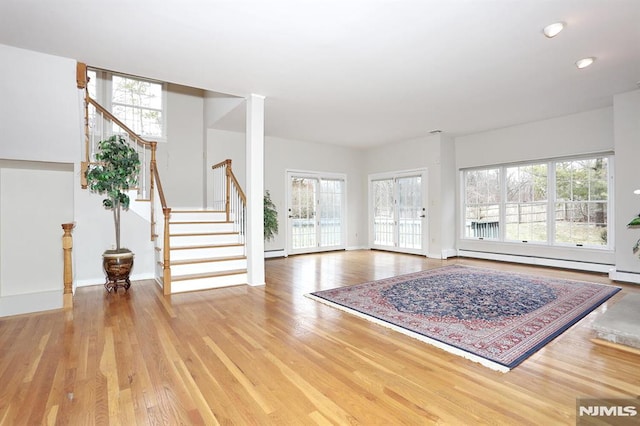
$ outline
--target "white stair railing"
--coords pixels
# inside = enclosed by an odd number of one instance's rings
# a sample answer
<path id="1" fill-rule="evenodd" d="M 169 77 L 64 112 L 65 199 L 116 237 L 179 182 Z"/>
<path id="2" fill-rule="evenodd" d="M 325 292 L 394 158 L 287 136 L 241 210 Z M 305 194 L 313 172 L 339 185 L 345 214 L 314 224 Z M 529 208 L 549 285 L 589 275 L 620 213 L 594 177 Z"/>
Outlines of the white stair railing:
<path id="1" fill-rule="evenodd" d="M 234 231 L 238 233 L 241 244 L 246 244 L 246 231 L 247 227 L 246 220 L 246 197 L 232 170 L 232 159 L 227 159 L 212 166 L 213 172 L 213 209 L 226 212 L 226 220 L 234 223 Z"/>

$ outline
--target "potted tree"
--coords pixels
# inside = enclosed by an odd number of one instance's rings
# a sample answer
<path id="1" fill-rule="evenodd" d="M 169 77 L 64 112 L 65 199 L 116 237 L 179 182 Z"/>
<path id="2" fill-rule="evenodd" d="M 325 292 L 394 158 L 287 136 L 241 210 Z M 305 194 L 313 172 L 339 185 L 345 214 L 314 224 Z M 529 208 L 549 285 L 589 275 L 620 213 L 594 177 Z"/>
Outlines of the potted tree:
<path id="1" fill-rule="evenodd" d="M 91 164 L 86 173 L 87 183 L 92 191 L 105 196 L 102 202 L 106 209 L 112 210 L 115 229 L 115 249 L 106 250 L 103 254 L 103 266 L 106 276 L 105 288 L 109 292 L 123 286 L 127 291 L 130 286 L 129 276 L 132 268 L 134 255 L 129 249 L 121 247 L 120 231 L 121 219 L 121 211 L 129 208 L 130 200 L 127 191 L 136 186 L 140 167 L 139 157 L 134 148 L 130 146 L 122 136 L 114 135 L 107 139 L 99 142 L 96 156 L 96 162 Z M 124 284 L 118 283 L 124 280 Z"/>

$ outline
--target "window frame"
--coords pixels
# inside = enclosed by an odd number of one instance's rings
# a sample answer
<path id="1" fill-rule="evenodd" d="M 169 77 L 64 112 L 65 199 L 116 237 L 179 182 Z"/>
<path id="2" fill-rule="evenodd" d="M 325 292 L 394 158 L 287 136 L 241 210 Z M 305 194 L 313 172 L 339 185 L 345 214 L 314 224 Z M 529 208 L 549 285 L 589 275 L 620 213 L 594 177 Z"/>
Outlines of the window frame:
<path id="1" fill-rule="evenodd" d="M 592 249 L 610 251 L 614 250 L 614 221 L 615 217 L 614 206 L 614 155 L 611 151 L 577 156 L 555 158 L 513 163 L 507 163 L 465 168 L 459 170 L 460 176 L 460 199 L 461 203 L 459 233 L 461 240 L 470 241 L 484 241 L 498 243 L 545 246 L 563 248 Z M 591 160 L 595 160 L 599 158 L 605 158 L 607 163 L 607 172 L 606 177 L 607 187 L 606 208 L 606 223 L 607 243 L 601 245 L 595 244 L 558 242 L 556 238 L 555 207 L 560 202 L 567 202 L 557 200 L 556 187 L 557 183 L 556 170 L 556 164 L 565 162 Z M 546 225 L 547 241 L 535 241 L 508 239 L 506 233 L 506 206 L 514 203 L 507 200 L 507 168 L 533 166 L 540 164 L 546 164 L 547 170 L 547 200 Z M 497 169 L 500 181 L 499 220 L 499 230 L 497 238 L 486 238 L 467 235 L 466 228 L 467 195 L 466 178 L 468 172 L 484 170 Z M 583 202 L 600 202 L 603 200 L 587 200 Z"/>
<path id="2" fill-rule="evenodd" d="M 89 67 L 87 71 L 96 73 L 96 78 L 95 85 L 96 91 L 94 99 L 109 111 L 113 111 L 114 102 L 113 101 L 113 76 L 161 85 L 161 109 L 133 106 L 131 107 L 143 110 L 155 110 L 160 112 L 162 118 L 160 125 L 161 135 L 139 134 L 138 136 L 149 141 L 163 142 L 167 142 L 167 83 L 152 79 L 146 78 Z M 119 118 L 124 123 L 133 130 L 132 126 L 124 120 Z M 116 102 L 120 106 L 121 104 Z"/>

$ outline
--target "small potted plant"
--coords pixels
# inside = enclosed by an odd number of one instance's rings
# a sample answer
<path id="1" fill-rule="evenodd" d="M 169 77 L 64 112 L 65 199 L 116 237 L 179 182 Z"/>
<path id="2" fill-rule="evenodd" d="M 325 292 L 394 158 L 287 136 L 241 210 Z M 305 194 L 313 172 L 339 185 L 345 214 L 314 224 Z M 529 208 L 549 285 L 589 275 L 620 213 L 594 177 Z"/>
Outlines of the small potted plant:
<path id="1" fill-rule="evenodd" d="M 114 135 L 107 139 L 99 142 L 97 152 L 95 156 L 96 162 L 91 164 L 87 171 L 86 176 L 89 187 L 93 192 L 106 196 L 102 202 L 106 209 L 112 210 L 115 228 L 115 249 L 106 250 L 103 254 L 103 266 L 106 276 L 105 288 L 109 292 L 121 286 L 128 290 L 130 286 L 129 276 L 132 268 L 134 255 L 129 249 L 121 247 L 120 241 L 121 211 L 128 209 L 131 200 L 126 192 L 137 185 L 137 179 L 140 169 L 140 161 L 136 150 L 128 144 L 122 136 Z M 118 283 L 124 280 L 124 284 Z"/>
<path id="2" fill-rule="evenodd" d="M 269 191 L 267 190 L 264 195 L 263 201 L 264 207 L 264 241 L 271 241 L 278 232 L 278 228 L 277 213 L 276 207 L 271 198 Z"/>

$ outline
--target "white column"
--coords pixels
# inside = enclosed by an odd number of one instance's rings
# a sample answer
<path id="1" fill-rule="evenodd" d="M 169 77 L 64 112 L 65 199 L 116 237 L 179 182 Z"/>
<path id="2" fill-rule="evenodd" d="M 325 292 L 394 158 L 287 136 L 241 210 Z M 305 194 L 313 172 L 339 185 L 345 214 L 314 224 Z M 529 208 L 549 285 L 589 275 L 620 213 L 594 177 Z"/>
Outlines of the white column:
<path id="1" fill-rule="evenodd" d="M 252 94 L 247 98 L 246 109 L 246 159 L 247 219 L 247 237 L 248 284 L 254 286 L 265 285 L 264 253 L 264 221 L 263 217 L 264 169 L 264 96 Z"/>

